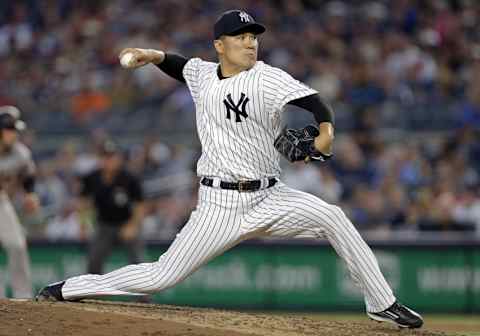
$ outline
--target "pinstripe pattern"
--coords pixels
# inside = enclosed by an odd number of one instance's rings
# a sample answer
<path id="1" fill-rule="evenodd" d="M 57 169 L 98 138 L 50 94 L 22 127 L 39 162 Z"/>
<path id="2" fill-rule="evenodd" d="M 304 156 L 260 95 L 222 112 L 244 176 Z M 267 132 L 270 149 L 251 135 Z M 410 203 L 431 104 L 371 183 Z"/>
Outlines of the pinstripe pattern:
<path id="1" fill-rule="evenodd" d="M 219 177 L 226 181 L 235 181 L 241 179 L 254 179 L 280 175 L 279 156 L 273 145 L 274 140 L 280 129 L 280 115 L 283 108 L 289 101 L 316 93 L 316 91 L 296 80 L 282 70 L 270 66 L 262 62 L 257 62 L 252 69 L 242 72 L 231 78 L 220 80 L 217 75 L 218 64 L 204 61 L 198 58 L 193 58 L 186 63 L 183 73 L 196 107 L 198 133 L 202 146 L 202 155 L 197 165 L 197 173 L 201 176 L 214 176 Z M 233 101 L 238 102 L 243 92 L 249 100 L 246 106 L 247 118 L 241 122 L 234 122 L 235 118 L 227 119 L 223 100 L 230 94 Z"/>
<path id="2" fill-rule="evenodd" d="M 85 297 L 99 295 L 112 295 L 156 292 L 170 287 L 182 280 L 209 260 L 248 237 L 248 233 L 241 230 L 240 222 L 242 218 L 243 206 L 241 200 L 239 203 L 240 194 L 235 191 L 227 191 L 201 186 L 199 192 L 199 203 L 196 210 L 192 213 L 188 222 L 178 235 L 165 254 L 161 256 L 157 262 L 128 266 L 104 275 L 86 275 L 68 279 L 62 291 L 65 298 Z"/>
<path id="3" fill-rule="evenodd" d="M 176 238 L 166 253 L 161 256 L 157 262 L 128 266 L 104 275 L 85 275 L 68 279 L 62 290 L 65 299 L 71 299 L 102 295 L 132 295 L 158 292 L 172 286 L 181 281 L 211 259 L 244 240 L 255 237 L 327 238 L 340 256 L 346 263 L 353 278 L 363 291 L 368 312 L 375 312 L 383 310 L 391 305 L 396 299 L 381 273 L 374 255 L 339 207 L 331 205 L 312 195 L 292 189 L 280 182 L 277 186 L 251 193 L 240 193 L 233 191 L 201 186 L 199 192 L 199 203 L 188 222 Z"/>
<path id="4" fill-rule="evenodd" d="M 208 261 L 244 240 L 255 237 L 326 238 L 346 264 L 351 276 L 363 292 L 368 312 L 379 312 L 391 306 L 396 299 L 380 271 L 376 259 L 357 231 L 339 207 L 331 205 L 312 195 L 292 189 L 280 182 L 273 187 L 249 193 L 240 193 L 234 190 L 224 190 L 214 187 L 200 186 L 197 207 L 186 224 L 167 251 L 156 262 L 130 265 L 104 275 L 85 275 L 68 279 L 62 289 L 64 299 L 71 299 L 102 295 L 138 295 L 157 292 L 173 286 L 184 279 Z M 219 80 L 216 74 L 217 64 L 195 59 L 190 60 L 184 68 L 184 76 L 196 105 L 198 130 L 203 150 L 197 169 L 198 175 L 216 177 L 226 181 L 237 181 L 241 179 L 258 179 L 280 175 L 279 156 L 272 145 L 280 126 L 280 111 L 290 101 L 316 92 L 282 71 L 259 62 L 252 68 L 228 79 Z M 247 109 L 248 118 L 238 122 L 234 117 L 227 119 L 223 101 L 229 93 L 236 105 L 243 92 L 249 99 Z"/>

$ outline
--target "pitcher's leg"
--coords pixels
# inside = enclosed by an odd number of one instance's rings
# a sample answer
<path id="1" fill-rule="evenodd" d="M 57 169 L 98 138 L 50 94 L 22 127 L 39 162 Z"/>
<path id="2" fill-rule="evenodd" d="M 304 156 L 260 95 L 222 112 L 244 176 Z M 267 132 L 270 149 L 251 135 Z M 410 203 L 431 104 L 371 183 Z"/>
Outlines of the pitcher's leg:
<path id="1" fill-rule="evenodd" d="M 64 299 L 71 299 L 102 295 L 133 295 L 154 293 L 170 287 L 181 281 L 212 258 L 240 242 L 243 238 L 238 219 L 234 210 L 226 210 L 222 207 L 210 205 L 199 209 L 193 213 L 189 221 L 176 238 L 167 251 L 161 256 L 157 262 L 126 266 L 110 273 L 103 275 L 95 275 L 89 274 L 68 279 L 63 286 L 62 291 Z"/>
<path id="2" fill-rule="evenodd" d="M 274 192 L 278 195 L 273 195 L 276 205 L 287 209 L 286 215 L 273 224 L 268 233 L 272 236 L 307 237 L 318 238 L 323 237 L 327 238 L 338 254 L 346 264 L 352 278 L 364 293 L 367 310 L 373 312 L 381 311 L 391 306 L 396 300 L 390 287 L 381 272 L 376 259 L 371 250 L 350 221 L 339 207 L 331 205 L 312 195 L 283 186 Z"/>
<path id="3" fill-rule="evenodd" d="M 396 300 L 392 290 L 380 270 L 377 260 L 369 246 L 365 242 L 357 230 L 339 207 L 335 206 L 331 206 L 330 212 L 333 214 L 340 225 L 333 225 L 330 230 L 326 230 L 326 237 L 339 255 L 343 258 L 352 277 L 357 284 L 363 289 L 367 311 L 374 312 L 382 311 L 391 306 Z"/>

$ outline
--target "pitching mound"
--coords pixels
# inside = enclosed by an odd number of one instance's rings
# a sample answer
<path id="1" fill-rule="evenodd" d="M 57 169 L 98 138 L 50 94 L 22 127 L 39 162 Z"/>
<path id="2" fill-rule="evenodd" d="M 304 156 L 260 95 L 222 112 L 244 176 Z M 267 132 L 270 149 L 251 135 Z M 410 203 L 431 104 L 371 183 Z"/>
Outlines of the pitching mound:
<path id="1" fill-rule="evenodd" d="M 80 303 L 60 303 L 5 300 L 0 300 L 0 335 L 31 336 L 83 336 L 117 336 L 128 335 L 151 336 L 195 335 L 214 336 L 227 335 L 231 336 L 252 335 L 278 336 L 291 335 L 326 335 L 330 336 L 341 335 L 369 336 L 376 335 L 401 335 L 444 336 L 447 334 L 425 331 L 400 330 L 392 326 L 368 321 L 350 324 L 337 322 L 319 321 L 297 315 L 291 316 L 282 316 L 253 313 L 242 313 L 229 311 L 169 306 L 163 305 L 127 303 L 88 300 Z"/>

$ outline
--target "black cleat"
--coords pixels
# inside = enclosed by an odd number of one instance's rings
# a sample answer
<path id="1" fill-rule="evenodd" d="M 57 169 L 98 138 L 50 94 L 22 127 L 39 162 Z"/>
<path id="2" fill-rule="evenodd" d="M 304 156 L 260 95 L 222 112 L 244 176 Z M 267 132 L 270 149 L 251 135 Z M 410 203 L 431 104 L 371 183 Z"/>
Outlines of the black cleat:
<path id="1" fill-rule="evenodd" d="M 60 281 L 62 282 L 57 282 L 49 285 L 40 290 L 38 294 L 36 295 L 35 300 L 38 301 L 64 301 L 64 299 L 61 290 L 65 282 L 66 281 Z"/>
<path id="2" fill-rule="evenodd" d="M 377 313 L 367 312 L 367 315 L 373 320 L 380 322 L 387 322 L 392 323 L 402 328 L 420 328 L 423 324 L 423 320 L 421 316 L 417 313 L 403 305 L 398 302 L 396 302 L 386 310 Z"/>

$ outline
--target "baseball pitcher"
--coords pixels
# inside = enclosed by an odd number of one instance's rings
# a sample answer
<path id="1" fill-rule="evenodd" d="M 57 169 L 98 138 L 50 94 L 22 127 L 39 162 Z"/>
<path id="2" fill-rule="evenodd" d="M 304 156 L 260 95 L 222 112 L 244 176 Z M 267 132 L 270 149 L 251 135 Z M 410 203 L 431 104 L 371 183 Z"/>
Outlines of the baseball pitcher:
<path id="1" fill-rule="evenodd" d="M 159 292 L 180 282 L 210 260 L 244 240 L 255 237 L 327 238 L 346 264 L 351 275 L 364 294 L 368 317 L 376 320 L 391 322 L 401 327 L 418 328 L 424 323 L 418 314 L 398 302 L 382 274 L 372 252 L 341 209 L 314 196 L 288 187 L 279 180 L 280 170 L 279 160 L 282 153 L 289 161 L 327 160 L 331 158 L 334 131 L 332 110 L 319 96 L 317 92 L 279 69 L 257 60 L 259 42 L 257 36 L 265 32 L 265 27 L 257 22 L 246 11 L 232 10 L 222 14 L 214 25 L 214 46 L 219 60 L 218 64 L 197 58 L 188 59 L 172 53 L 149 49 L 127 48 L 120 53 L 120 62 L 124 67 L 133 69 L 149 63 L 155 64 L 164 72 L 187 85 L 195 104 L 197 128 L 202 147 L 202 154 L 197 165 L 200 187 L 198 194 L 198 203 L 189 220 L 167 251 L 157 262 L 126 266 L 105 275 L 83 275 L 47 286 L 37 295 L 40 300 L 73 300 L 102 295 L 135 295 Z M 286 104 L 292 104 L 312 112 L 319 126 L 308 126 L 299 130 L 281 129 L 281 114 Z"/>
<path id="2" fill-rule="evenodd" d="M 9 198 L 8 193 L 16 188 L 17 183 L 21 183 L 25 191 L 24 206 L 27 211 L 35 211 L 38 207 L 38 199 L 33 192 L 34 182 L 35 166 L 28 148 L 17 140 L 18 132 L 25 128 L 25 123 L 20 120 L 20 112 L 15 106 L 2 106 L 0 110 L 0 243 L 6 251 L 8 258 L 8 269 L 14 298 L 28 298 L 32 297 L 30 268 L 25 235 Z M 3 284 L 0 288 L 0 297 L 5 296 Z"/>

